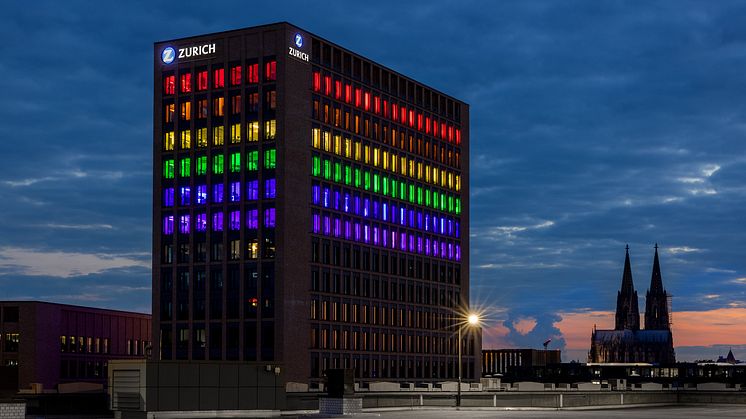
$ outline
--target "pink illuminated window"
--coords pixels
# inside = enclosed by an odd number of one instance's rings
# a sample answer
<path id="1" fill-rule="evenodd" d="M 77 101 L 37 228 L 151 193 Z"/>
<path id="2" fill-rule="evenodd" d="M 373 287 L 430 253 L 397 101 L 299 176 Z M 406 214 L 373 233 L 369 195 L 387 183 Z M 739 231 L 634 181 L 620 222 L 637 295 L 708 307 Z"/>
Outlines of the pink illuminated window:
<path id="1" fill-rule="evenodd" d="M 388 118 L 389 114 L 388 101 L 384 99 L 383 102 L 383 116 Z"/>

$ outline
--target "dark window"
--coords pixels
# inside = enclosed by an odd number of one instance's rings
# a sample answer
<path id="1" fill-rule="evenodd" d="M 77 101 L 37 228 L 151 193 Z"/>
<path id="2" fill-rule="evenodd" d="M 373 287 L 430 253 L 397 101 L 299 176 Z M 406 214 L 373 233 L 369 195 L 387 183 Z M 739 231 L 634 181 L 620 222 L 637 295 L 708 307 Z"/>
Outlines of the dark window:
<path id="1" fill-rule="evenodd" d="M 3 322 L 10 322 L 15 323 L 19 322 L 19 307 L 15 306 L 7 306 L 3 308 Z"/>

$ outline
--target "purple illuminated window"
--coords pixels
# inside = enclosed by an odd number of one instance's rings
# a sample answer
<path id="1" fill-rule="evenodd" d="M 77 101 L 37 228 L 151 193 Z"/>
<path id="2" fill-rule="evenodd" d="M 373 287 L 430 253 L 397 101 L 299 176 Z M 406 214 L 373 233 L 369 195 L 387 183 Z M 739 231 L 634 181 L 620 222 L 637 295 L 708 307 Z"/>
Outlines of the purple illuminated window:
<path id="1" fill-rule="evenodd" d="M 396 205 L 394 204 L 392 204 L 390 208 L 390 222 L 397 224 L 395 223 L 399 222 L 397 221 L 398 209 Z"/>
<path id="2" fill-rule="evenodd" d="M 408 247 L 411 252 L 414 252 L 415 250 L 415 238 L 413 234 L 409 234 L 409 243 Z"/>
<path id="3" fill-rule="evenodd" d="M 172 235 L 174 232 L 174 216 L 170 215 L 169 216 L 165 216 L 163 220 L 163 231 L 164 235 Z"/>
<path id="4" fill-rule="evenodd" d="M 195 231 L 198 232 L 205 232 L 207 228 L 207 216 L 204 212 L 200 214 L 196 214 L 195 219 Z"/>
<path id="5" fill-rule="evenodd" d="M 409 225 L 410 227 L 414 227 L 416 226 L 415 219 L 415 212 L 414 210 L 410 210 L 408 211 L 409 219 Z"/>
<path id="6" fill-rule="evenodd" d="M 379 219 L 380 214 L 379 213 L 379 202 L 376 200 L 374 200 L 372 205 L 373 217 L 375 219 Z"/>
<path id="7" fill-rule="evenodd" d="M 457 220 L 455 223 L 455 237 L 459 238 L 460 236 L 460 224 Z"/>
<path id="8" fill-rule="evenodd" d="M 258 200 L 259 191 L 258 180 L 247 181 L 247 195 L 246 199 L 250 201 Z"/>
<path id="9" fill-rule="evenodd" d="M 246 210 L 246 225 L 248 229 L 254 230 L 258 229 L 258 210 L 256 209 Z"/>
<path id="10" fill-rule="evenodd" d="M 347 240 L 351 240 L 352 234 L 351 227 L 351 223 L 349 220 L 345 220 L 344 224 L 345 234 L 345 239 Z"/>
<path id="11" fill-rule="evenodd" d="M 327 236 L 331 235 L 330 234 L 331 228 L 331 223 L 330 216 L 326 215 L 323 218 L 323 234 Z"/>
<path id="12" fill-rule="evenodd" d="M 339 218 L 335 218 L 334 220 L 333 227 L 333 235 L 336 237 L 340 237 L 341 233 L 341 221 Z"/>
<path id="13" fill-rule="evenodd" d="M 441 234 L 445 234 L 446 232 L 446 227 L 445 218 L 441 218 L 440 221 L 440 232 Z"/>
<path id="14" fill-rule="evenodd" d="M 395 249 L 396 247 L 396 238 L 397 236 L 395 231 L 391 231 L 391 242 L 390 244 L 392 249 Z"/>
<path id="15" fill-rule="evenodd" d="M 183 187 L 180 187 L 180 205 L 184 206 L 185 205 L 189 205 L 191 201 L 190 198 L 191 192 L 191 188 L 187 186 Z"/>
<path id="16" fill-rule="evenodd" d="M 430 217 L 429 213 L 425 213 L 425 223 L 424 227 L 425 231 L 430 231 Z"/>
<path id="17" fill-rule="evenodd" d="M 382 245 L 384 248 L 388 246 L 388 230 L 387 228 L 383 228 L 382 233 Z"/>
<path id="18" fill-rule="evenodd" d="M 446 242 L 442 241 L 440 244 L 440 254 L 442 258 L 446 258 L 447 257 Z"/>
<path id="19" fill-rule="evenodd" d="M 448 243 L 448 257 L 449 259 L 453 259 L 453 247 L 452 243 Z"/>
<path id="20" fill-rule="evenodd" d="M 432 242 L 433 246 L 433 253 L 432 251 L 433 256 L 438 257 L 439 255 L 439 251 L 438 242 L 437 240 L 433 240 Z"/>
<path id="21" fill-rule="evenodd" d="M 322 203 L 323 207 L 328 208 L 330 205 L 330 189 L 328 188 L 324 188 L 323 191 Z"/>
<path id="22" fill-rule="evenodd" d="M 430 246 L 430 239 L 426 237 L 425 239 L 425 243 L 424 247 L 425 255 L 429 256 L 431 247 Z"/>
<path id="23" fill-rule="evenodd" d="M 320 186 L 316 185 L 312 185 L 312 203 L 316 205 L 320 205 Z"/>
<path id="24" fill-rule="evenodd" d="M 224 223 L 223 214 L 222 212 L 217 212 L 212 214 L 212 227 L 213 231 L 223 231 L 224 227 Z"/>
<path id="25" fill-rule="evenodd" d="M 370 226 L 366 224 L 366 225 L 363 226 L 363 239 L 365 243 L 370 243 Z"/>
<path id="26" fill-rule="evenodd" d="M 344 205 L 343 210 L 345 213 L 349 213 L 350 211 L 350 195 L 347 193 L 345 193 L 344 198 Z"/>
<path id="27" fill-rule="evenodd" d="M 320 232 L 321 228 L 320 223 L 321 225 L 320 216 L 319 214 L 313 214 L 313 233 L 317 233 L 318 234 Z"/>
<path id="28" fill-rule="evenodd" d="M 264 183 L 264 188 L 265 186 L 264 193 L 264 198 L 267 199 L 272 199 L 276 197 L 276 180 L 274 179 L 266 179 Z"/>
<path id="29" fill-rule="evenodd" d="M 401 250 L 406 251 L 407 249 L 407 235 L 405 232 L 401 232 L 399 242 L 400 240 L 400 246 Z"/>
<path id="30" fill-rule="evenodd" d="M 367 198 L 365 198 L 363 202 L 363 216 L 365 217 L 369 217 L 370 211 L 370 200 Z"/>
<path id="31" fill-rule="evenodd" d="M 241 187 L 240 182 L 231 182 L 230 184 L 229 199 L 230 202 L 240 202 L 241 191 Z"/>
<path id="32" fill-rule="evenodd" d="M 167 207 L 172 207 L 174 204 L 174 188 L 165 188 L 163 192 L 164 192 L 163 201 L 163 205 Z"/>
<path id="33" fill-rule="evenodd" d="M 213 184 L 213 203 L 222 203 L 224 200 L 224 185 L 221 183 L 217 184 Z"/>
<path id="34" fill-rule="evenodd" d="M 378 246 L 380 241 L 379 234 L 380 232 L 379 227 L 375 226 L 373 228 L 373 241 L 374 245 Z"/>
<path id="35" fill-rule="evenodd" d="M 417 253 L 422 254 L 423 249 L 422 246 L 422 237 L 418 235 L 417 240 Z"/>
<path id="36" fill-rule="evenodd" d="M 179 218 L 179 233 L 184 234 L 189 234 L 190 232 L 190 216 L 188 215 L 181 215 Z"/>
<path id="37" fill-rule="evenodd" d="M 361 239 L 361 227 L 360 223 L 356 222 L 354 224 L 354 240 L 359 242 Z"/>
<path id="38" fill-rule="evenodd" d="M 455 257 L 456 261 L 461 261 L 461 250 L 460 245 L 457 244 L 455 247 Z"/>
<path id="39" fill-rule="evenodd" d="M 229 229 L 235 231 L 240 230 L 240 219 L 241 221 L 240 211 L 231 211 L 229 214 Z"/>
<path id="40" fill-rule="evenodd" d="M 200 185 L 196 186 L 196 203 L 199 204 L 206 204 L 207 202 L 207 186 L 205 185 Z"/>
<path id="41" fill-rule="evenodd" d="M 438 231 L 438 217 L 434 215 L 433 214 L 432 220 L 433 230 L 436 234 Z"/>
<path id="42" fill-rule="evenodd" d="M 399 221 L 401 225 L 406 226 L 407 226 L 406 215 L 406 208 L 402 207 L 399 211 Z"/>
<path id="43" fill-rule="evenodd" d="M 268 208 L 264 210 L 264 227 L 267 228 L 274 228 L 276 225 L 275 214 L 276 216 L 275 209 L 276 208 Z"/>

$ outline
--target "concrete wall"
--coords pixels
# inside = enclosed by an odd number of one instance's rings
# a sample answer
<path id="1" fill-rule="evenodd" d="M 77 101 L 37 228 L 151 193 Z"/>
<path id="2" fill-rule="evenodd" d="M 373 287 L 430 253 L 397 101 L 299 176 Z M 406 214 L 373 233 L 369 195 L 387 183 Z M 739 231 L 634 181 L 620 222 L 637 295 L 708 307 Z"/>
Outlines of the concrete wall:
<path id="1" fill-rule="evenodd" d="M 4 402 L 0 401 L 0 419 L 25 419 L 26 411 L 26 406 L 24 402 Z"/>

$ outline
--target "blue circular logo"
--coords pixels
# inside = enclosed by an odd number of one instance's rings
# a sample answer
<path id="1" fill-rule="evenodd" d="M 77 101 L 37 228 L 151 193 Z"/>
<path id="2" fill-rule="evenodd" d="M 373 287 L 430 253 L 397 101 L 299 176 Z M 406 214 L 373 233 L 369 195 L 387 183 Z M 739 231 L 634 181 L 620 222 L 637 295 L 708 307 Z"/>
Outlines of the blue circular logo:
<path id="1" fill-rule="evenodd" d="M 295 44 L 298 48 L 301 48 L 303 44 L 303 38 L 300 33 L 296 33 L 295 36 L 294 40 Z"/>
<path id="2" fill-rule="evenodd" d="M 174 60 L 176 56 L 176 52 L 175 52 L 174 48 L 169 46 L 162 51 L 161 58 L 163 63 L 167 64 L 171 64 Z"/>

